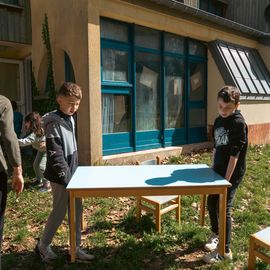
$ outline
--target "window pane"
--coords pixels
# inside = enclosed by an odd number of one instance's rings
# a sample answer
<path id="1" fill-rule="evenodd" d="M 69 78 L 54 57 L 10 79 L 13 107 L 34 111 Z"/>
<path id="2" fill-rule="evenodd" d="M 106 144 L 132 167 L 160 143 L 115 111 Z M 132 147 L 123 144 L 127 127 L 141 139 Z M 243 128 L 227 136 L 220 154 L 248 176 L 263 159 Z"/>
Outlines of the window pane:
<path id="1" fill-rule="evenodd" d="M 135 45 L 137 46 L 155 49 L 160 49 L 160 32 L 155 30 L 150 29 L 139 26 L 136 26 L 135 29 Z"/>
<path id="2" fill-rule="evenodd" d="M 160 56 L 155 55 L 147 53 L 143 53 L 137 52 L 136 55 L 136 119 L 137 131 L 158 129 L 160 128 Z"/>
<path id="3" fill-rule="evenodd" d="M 270 94 L 269 81 L 269 74 L 266 74 L 269 72 L 263 72 L 264 68 L 263 67 L 263 63 L 261 63 L 260 59 L 250 51 L 245 51 L 248 58 L 249 58 L 251 67 L 252 67 L 258 76 L 258 78 L 263 86 L 266 92 L 266 93 Z"/>
<path id="4" fill-rule="evenodd" d="M 190 109 L 189 114 L 189 120 L 190 126 L 191 128 L 198 127 L 202 127 L 206 125 L 206 116 L 205 109 Z"/>
<path id="5" fill-rule="evenodd" d="M 166 116 L 166 128 L 180 128 L 184 126 L 184 68 L 184 61 L 182 60 L 170 57 L 165 57 L 165 94 L 167 109 L 165 114 Z"/>
<path id="6" fill-rule="evenodd" d="M 0 2 L 7 4 L 18 5 L 19 5 L 19 0 L 1 0 Z"/>
<path id="7" fill-rule="evenodd" d="M 241 59 L 239 55 L 238 54 L 236 49 L 230 46 L 229 49 L 231 53 L 234 60 L 235 60 L 236 64 L 241 72 L 242 73 L 241 77 L 244 79 L 247 84 L 248 88 L 249 89 L 251 93 L 257 93 L 257 91 L 253 83 L 252 82 L 250 77 L 244 65 L 243 64 Z"/>
<path id="8" fill-rule="evenodd" d="M 174 53 L 183 54 L 184 52 L 184 38 L 171 34 L 167 33 L 165 35 L 165 51 L 171 52 Z"/>
<path id="9" fill-rule="evenodd" d="M 108 21 L 106 20 L 101 20 L 100 24 L 101 30 L 101 37 L 103 38 L 115 40 L 124 42 L 128 42 L 128 26 L 120 23 Z"/>
<path id="10" fill-rule="evenodd" d="M 130 132 L 131 130 L 130 111 L 130 96 L 124 95 L 123 95 L 102 94 L 102 126 L 103 134 L 113 133 L 126 132 Z"/>
<path id="11" fill-rule="evenodd" d="M 206 46 L 201 42 L 193 40 L 189 40 L 188 45 L 189 43 L 189 53 L 190 55 L 194 55 L 199 56 L 206 57 Z"/>
<path id="12" fill-rule="evenodd" d="M 128 80 L 128 52 L 126 51 L 122 51 L 113 49 L 103 48 L 102 51 L 102 80 L 105 81 L 114 81 L 127 82 Z"/>
<path id="13" fill-rule="evenodd" d="M 200 101 L 204 100 L 205 94 L 205 79 L 206 65 L 203 63 L 191 63 L 189 67 L 190 67 L 190 89 L 189 100 L 192 101 Z"/>
<path id="14" fill-rule="evenodd" d="M 1 95 L 5 95 L 7 97 L 11 100 L 17 101 L 21 102 L 20 85 L 20 79 L 19 64 L 7 63 L 0 62 L 0 91 Z"/>
<path id="15" fill-rule="evenodd" d="M 224 61 L 228 63 L 228 68 L 230 68 L 232 72 L 232 74 L 231 74 L 234 79 L 234 82 L 236 79 L 236 82 L 235 82 L 238 86 L 240 90 L 244 93 L 249 93 L 249 91 L 244 81 L 243 80 L 242 76 L 239 71 L 237 66 L 236 65 L 232 56 L 229 51 L 229 50 L 226 45 L 221 45 L 220 47 L 224 56 Z"/>

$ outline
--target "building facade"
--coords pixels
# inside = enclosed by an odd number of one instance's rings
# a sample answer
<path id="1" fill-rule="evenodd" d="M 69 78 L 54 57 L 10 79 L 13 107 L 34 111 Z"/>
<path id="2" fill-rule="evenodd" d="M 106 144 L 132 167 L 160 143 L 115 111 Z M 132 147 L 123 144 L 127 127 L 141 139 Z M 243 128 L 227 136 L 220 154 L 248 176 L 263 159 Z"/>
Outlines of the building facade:
<path id="1" fill-rule="evenodd" d="M 31 28 L 31 16 L 30 1 L 26 0 L 1 0 L 0 3 L 0 94 L 6 96 L 11 100 L 17 101 L 18 109 L 24 114 L 31 110 L 31 102 L 32 98 L 31 93 Z"/>
<path id="2" fill-rule="evenodd" d="M 257 25 L 247 24 L 248 19 L 239 17 L 232 5 L 240 5 L 240 1 L 195 0 L 173 1 L 151 0 L 147 1 L 135 0 L 71 0 L 48 1 L 31 1 L 32 21 L 32 56 L 33 70 L 40 90 L 45 89 L 46 79 L 46 55 L 41 36 L 44 15 L 47 13 L 53 52 L 55 80 L 57 89 L 64 80 L 72 80 L 82 86 L 83 97 L 78 114 L 78 139 L 80 160 L 81 164 L 92 164 L 105 160 L 130 160 L 149 155 L 179 153 L 186 146 L 193 146 L 208 141 L 208 134 L 217 115 L 216 96 L 219 89 L 226 84 L 236 85 L 241 91 L 241 110 L 248 123 L 251 143 L 270 143 L 270 49 L 268 45 L 267 10 L 270 1 L 249 1 L 255 3 L 264 2 L 264 6 L 259 8 L 256 16 L 260 17 L 262 11 L 265 22 Z"/>

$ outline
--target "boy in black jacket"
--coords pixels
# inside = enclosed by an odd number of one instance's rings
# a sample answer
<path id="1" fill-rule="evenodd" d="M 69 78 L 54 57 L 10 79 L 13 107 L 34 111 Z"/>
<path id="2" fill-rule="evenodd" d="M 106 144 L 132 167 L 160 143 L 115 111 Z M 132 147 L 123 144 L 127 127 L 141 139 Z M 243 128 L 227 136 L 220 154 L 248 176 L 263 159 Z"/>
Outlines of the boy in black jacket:
<path id="1" fill-rule="evenodd" d="M 56 254 L 52 250 L 50 246 L 54 235 L 61 224 L 66 214 L 66 211 L 69 205 L 69 198 L 66 188 L 78 165 L 77 144 L 76 144 L 74 120 L 72 115 L 76 112 L 79 106 L 82 95 L 80 87 L 73 83 L 64 83 L 60 88 L 57 97 L 57 102 L 59 105 L 59 109 L 55 111 L 51 112 L 44 116 L 44 126 L 46 138 L 47 160 L 46 169 L 43 176 L 51 182 L 53 201 L 53 207 L 45 227 L 44 232 L 41 238 L 38 242 L 35 250 L 42 260 L 47 262 L 57 258 Z M 79 260 L 92 260 L 95 256 L 87 254 L 80 248 L 81 240 L 81 226 L 82 204 L 81 199 L 76 199 L 76 255 Z"/>
<path id="2" fill-rule="evenodd" d="M 232 186 L 227 190 L 226 221 L 226 229 L 225 256 L 223 257 L 218 253 L 217 248 L 219 240 L 218 235 L 218 221 L 219 195 L 209 195 L 207 203 L 211 225 L 212 235 L 205 245 L 205 249 L 212 252 L 203 256 L 203 260 L 208 263 L 213 263 L 227 259 L 232 260 L 232 253 L 230 248 L 231 234 L 231 217 L 230 213 L 236 191 L 244 176 L 246 165 L 246 156 L 248 141 L 247 137 L 248 133 L 247 126 L 241 113 L 238 111 L 240 95 L 239 90 L 233 86 L 225 86 L 219 91 L 217 99 L 219 117 L 216 118 L 213 129 L 214 144 L 213 163 L 213 170 L 218 173 L 230 182 Z"/>

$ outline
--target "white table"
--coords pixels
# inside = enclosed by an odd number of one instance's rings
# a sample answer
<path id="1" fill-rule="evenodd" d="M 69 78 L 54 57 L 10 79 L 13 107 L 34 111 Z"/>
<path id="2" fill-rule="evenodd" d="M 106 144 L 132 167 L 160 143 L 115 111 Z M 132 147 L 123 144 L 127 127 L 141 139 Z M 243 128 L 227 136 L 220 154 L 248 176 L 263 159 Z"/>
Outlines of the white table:
<path id="1" fill-rule="evenodd" d="M 219 209 L 219 242 L 219 251 L 222 256 L 225 252 L 225 226 L 227 189 L 231 184 L 206 165 L 202 164 L 193 164 L 191 165 L 167 165 L 157 166 L 153 165 L 137 166 L 79 166 L 76 171 L 67 187 L 70 197 L 70 236 L 71 262 L 75 262 L 75 250 L 76 246 L 75 237 L 75 198 L 92 197 L 110 197 L 163 195 L 169 195 L 173 194 L 177 195 L 204 194 L 220 194 Z"/>

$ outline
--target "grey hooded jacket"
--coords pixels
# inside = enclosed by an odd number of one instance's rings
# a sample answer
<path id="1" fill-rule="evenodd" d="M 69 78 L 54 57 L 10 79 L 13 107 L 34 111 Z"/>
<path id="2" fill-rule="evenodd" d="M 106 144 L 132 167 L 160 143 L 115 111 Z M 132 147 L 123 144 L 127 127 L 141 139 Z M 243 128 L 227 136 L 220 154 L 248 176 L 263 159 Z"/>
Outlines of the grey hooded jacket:
<path id="1" fill-rule="evenodd" d="M 13 116 L 13 112 L 11 104 L 9 100 L 5 97 L 1 95 L 0 96 L 0 151 L 0 172 L 3 171 L 7 170 L 7 166 L 2 149 L 1 145 L 3 145 L 6 154 L 10 164 L 13 167 L 17 167 L 22 164 L 21 163 L 21 158 L 19 146 L 17 137 L 15 132 L 14 131 Z"/>
<path id="2" fill-rule="evenodd" d="M 62 185 L 67 186 L 78 165 L 78 161 L 77 146 L 75 135 L 75 125 L 73 117 L 65 114 L 59 110 L 45 114 L 43 118 L 44 122 L 44 127 L 46 139 L 47 161 L 46 165 L 46 169 L 44 173 L 44 177 L 48 180 Z"/>

